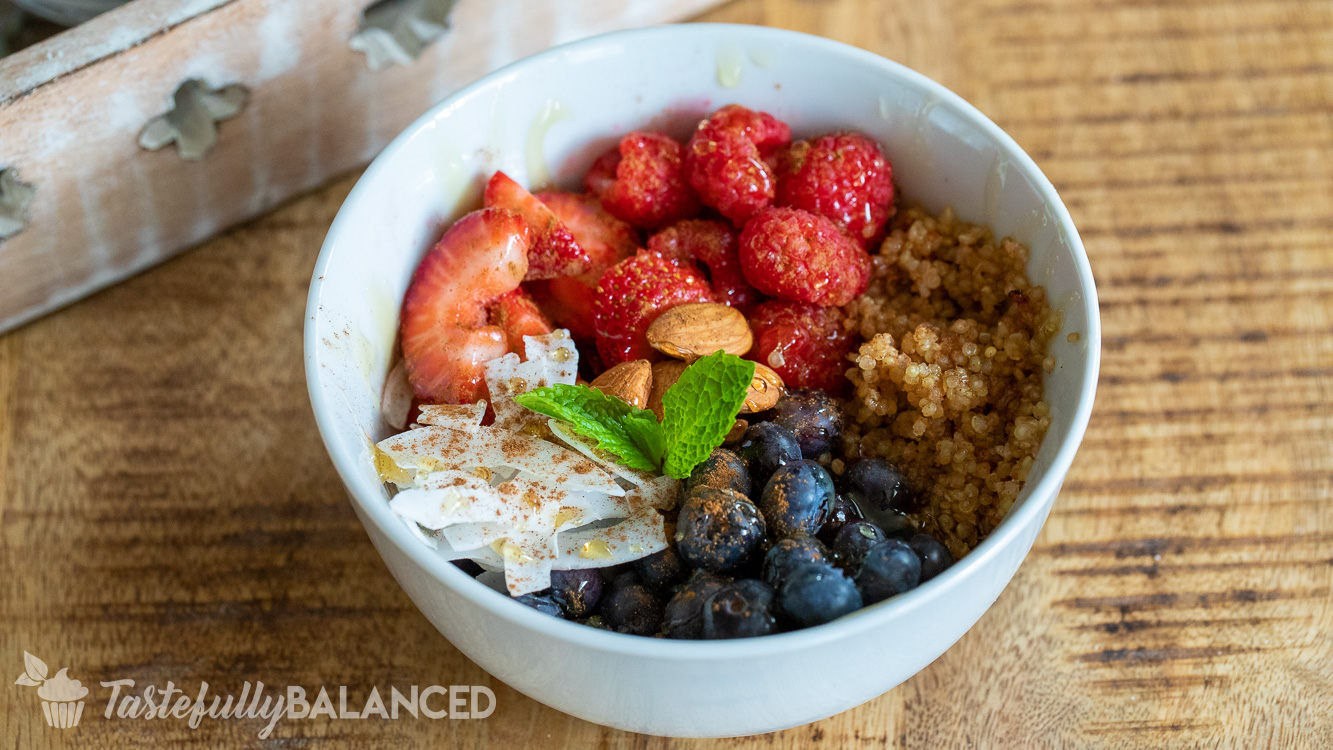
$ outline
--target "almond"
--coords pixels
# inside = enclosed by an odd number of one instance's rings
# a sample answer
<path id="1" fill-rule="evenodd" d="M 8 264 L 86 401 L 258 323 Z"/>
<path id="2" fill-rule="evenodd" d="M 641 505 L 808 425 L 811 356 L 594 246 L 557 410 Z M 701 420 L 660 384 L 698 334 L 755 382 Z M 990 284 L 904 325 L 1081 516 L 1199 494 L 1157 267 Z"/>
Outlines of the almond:
<path id="1" fill-rule="evenodd" d="M 650 345 L 669 356 L 691 362 L 720 350 L 736 355 L 745 355 L 753 345 L 753 335 L 744 315 L 736 309 L 717 303 L 689 303 L 674 307 L 661 314 L 649 327 L 646 335 Z"/>
<path id="2" fill-rule="evenodd" d="M 662 397 L 666 390 L 678 380 L 681 374 L 687 367 L 686 363 L 674 359 L 653 364 L 651 369 L 652 373 L 651 386 L 648 398 L 648 404 L 646 408 L 654 413 L 660 422 L 664 419 Z"/>
<path id="3" fill-rule="evenodd" d="M 749 428 L 749 422 L 744 419 L 737 419 L 730 430 L 724 438 L 723 445 L 730 445 L 739 442 Z"/>
<path id="4" fill-rule="evenodd" d="M 764 365 L 756 363 L 755 372 L 740 413 L 750 413 L 764 411 L 773 407 L 785 391 L 785 386 L 780 376 L 770 368 Z"/>
<path id="5" fill-rule="evenodd" d="M 619 398 L 632 406 L 642 409 L 647 407 L 653 376 L 653 368 L 647 360 L 637 360 L 617 365 L 604 372 L 592 381 L 591 386 L 609 395 Z"/>

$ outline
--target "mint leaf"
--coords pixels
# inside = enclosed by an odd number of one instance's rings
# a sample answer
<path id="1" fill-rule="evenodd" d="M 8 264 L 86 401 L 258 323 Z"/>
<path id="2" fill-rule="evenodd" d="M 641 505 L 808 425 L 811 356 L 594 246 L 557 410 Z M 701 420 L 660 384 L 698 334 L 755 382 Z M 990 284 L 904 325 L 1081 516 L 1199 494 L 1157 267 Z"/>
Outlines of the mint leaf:
<path id="1" fill-rule="evenodd" d="M 688 477 L 696 465 L 706 459 L 714 448 L 720 445 L 735 421 L 754 375 L 755 363 L 718 351 L 695 362 L 685 369 L 678 380 L 663 395 L 664 420 L 662 426 L 666 450 L 663 472 L 680 480 Z"/>
<path id="2" fill-rule="evenodd" d="M 661 464 L 663 440 L 655 416 L 649 411 L 638 409 L 619 399 L 587 386 L 558 384 L 540 388 L 515 396 L 515 401 L 529 410 L 564 421 L 577 433 L 596 440 L 599 448 L 613 454 L 626 466 L 646 471 L 658 471 Z"/>

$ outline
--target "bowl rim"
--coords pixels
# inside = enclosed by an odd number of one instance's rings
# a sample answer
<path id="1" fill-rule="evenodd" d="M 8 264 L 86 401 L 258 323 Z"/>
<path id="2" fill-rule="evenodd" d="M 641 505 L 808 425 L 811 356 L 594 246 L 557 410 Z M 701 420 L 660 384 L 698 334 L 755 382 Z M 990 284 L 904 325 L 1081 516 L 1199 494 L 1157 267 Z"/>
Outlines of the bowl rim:
<path id="1" fill-rule="evenodd" d="M 441 100 L 396 136 L 364 171 L 336 214 L 316 260 L 307 301 L 303 341 L 307 387 L 319 433 L 332 462 L 351 499 L 388 540 L 441 584 L 490 614 L 574 646 L 670 661 L 747 659 L 818 646 L 879 626 L 885 621 L 911 613 L 950 593 L 960 583 L 979 574 L 1032 523 L 1042 526 L 1085 433 L 1094 403 L 1101 356 L 1101 329 L 1096 288 L 1086 251 L 1068 210 L 1052 184 L 1030 156 L 1006 132 L 955 92 L 906 66 L 857 47 L 802 32 L 739 24 L 700 23 L 669 25 L 614 31 L 560 45 L 503 66 Z M 597 48 L 640 39 L 693 35 L 711 36 L 727 42 L 759 42 L 781 40 L 821 56 L 841 58 L 917 87 L 991 138 L 995 145 L 1032 183 L 1057 220 L 1073 255 L 1087 324 L 1084 336 L 1085 374 L 1067 436 L 1047 469 L 1022 503 L 963 559 L 917 588 L 823 625 L 763 637 L 718 641 L 677 640 L 621 634 L 555 618 L 518 604 L 477 581 L 421 543 L 383 501 L 382 485 L 373 484 L 348 469 L 361 459 L 342 447 L 333 424 L 331 404 L 319 386 L 319 309 L 324 276 L 337 238 L 350 220 L 348 207 L 361 199 L 398 150 L 454 107 L 534 66 L 556 63 L 560 58 L 577 57 Z"/>

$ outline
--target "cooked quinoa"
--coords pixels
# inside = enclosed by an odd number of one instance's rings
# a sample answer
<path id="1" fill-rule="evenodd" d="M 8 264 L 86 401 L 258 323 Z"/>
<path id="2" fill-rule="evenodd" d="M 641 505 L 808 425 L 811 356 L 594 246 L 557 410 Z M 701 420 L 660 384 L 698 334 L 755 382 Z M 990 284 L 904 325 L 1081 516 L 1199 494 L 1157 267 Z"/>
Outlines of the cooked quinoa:
<path id="1" fill-rule="evenodd" d="M 898 466 L 921 497 L 921 509 L 912 517 L 922 529 L 944 542 L 956 558 L 966 554 L 1004 518 L 1020 491 L 1050 421 L 1041 378 L 1055 366 L 1046 346 L 1061 325 L 1060 312 L 1051 310 L 1043 287 L 1032 285 L 1026 275 L 1029 248 L 1007 237 L 997 243 L 988 228 L 959 221 L 949 208 L 936 217 L 918 208 L 900 208 L 877 255 L 868 292 L 848 306 L 849 321 L 865 339 L 847 373 L 854 385 L 843 449 L 843 460 L 881 456 Z M 834 462 L 836 472 L 845 461 Z"/>

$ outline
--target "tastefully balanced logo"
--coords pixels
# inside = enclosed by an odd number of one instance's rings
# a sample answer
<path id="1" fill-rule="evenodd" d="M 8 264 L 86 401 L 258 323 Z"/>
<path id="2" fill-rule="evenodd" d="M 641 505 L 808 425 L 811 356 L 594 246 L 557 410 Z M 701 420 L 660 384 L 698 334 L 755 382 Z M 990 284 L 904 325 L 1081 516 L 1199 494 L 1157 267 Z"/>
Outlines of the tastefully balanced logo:
<path id="1" fill-rule="evenodd" d="M 100 682 L 101 686 L 111 689 L 102 715 L 106 719 L 185 720 L 190 728 L 198 728 L 203 720 L 260 719 L 267 722 L 258 733 L 259 739 L 267 739 L 279 721 L 312 719 L 353 720 L 376 718 L 395 721 L 405 714 L 415 719 L 484 719 L 493 713 L 497 705 L 494 692 L 484 686 L 413 686 L 401 692 L 395 685 L 382 694 L 376 685 L 368 689 L 358 711 L 346 685 L 336 687 L 337 705 L 326 686 L 309 692 L 303 686 L 291 685 L 282 690 L 266 688 L 263 682 L 245 682 L 238 696 L 212 694 L 207 682 L 200 682 L 197 691 L 187 693 L 168 680 L 163 688 L 152 684 L 137 689 L 133 678 Z M 48 679 L 48 665 L 25 650 L 24 671 L 14 684 L 37 687 L 45 719 L 49 726 L 64 729 L 78 725 L 89 690 L 67 676 L 65 667 Z"/>

